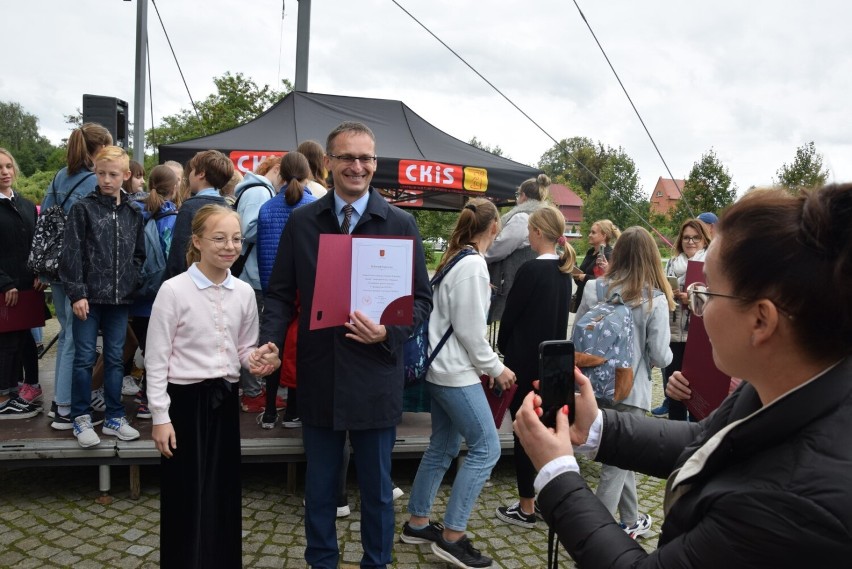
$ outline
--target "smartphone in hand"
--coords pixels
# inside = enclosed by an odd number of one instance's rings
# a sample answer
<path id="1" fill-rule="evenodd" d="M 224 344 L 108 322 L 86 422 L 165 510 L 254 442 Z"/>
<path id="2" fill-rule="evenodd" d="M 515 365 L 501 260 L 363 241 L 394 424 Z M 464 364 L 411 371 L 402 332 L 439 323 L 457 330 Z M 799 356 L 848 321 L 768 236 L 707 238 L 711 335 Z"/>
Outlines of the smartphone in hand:
<path id="1" fill-rule="evenodd" d="M 569 423 L 573 423 L 575 414 L 574 403 L 575 396 L 574 373 L 574 347 L 572 342 L 567 340 L 547 341 L 541 343 L 539 347 L 539 394 L 542 399 L 542 422 L 549 427 L 555 427 L 556 415 L 564 405 L 569 405 Z"/>

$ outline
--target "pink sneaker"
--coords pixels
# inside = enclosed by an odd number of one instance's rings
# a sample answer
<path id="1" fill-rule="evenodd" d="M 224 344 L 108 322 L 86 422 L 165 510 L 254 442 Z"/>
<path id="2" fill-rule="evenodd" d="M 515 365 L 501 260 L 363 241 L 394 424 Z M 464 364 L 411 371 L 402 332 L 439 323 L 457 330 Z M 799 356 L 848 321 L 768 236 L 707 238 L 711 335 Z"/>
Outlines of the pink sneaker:
<path id="1" fill-rule="evenodd" d="M 42 389 L 37 385 L 23 384 L 19 389 L 19 397 L 30 404 L 34 404 L 37 402 L 42 400 L 43 394 Z"/>

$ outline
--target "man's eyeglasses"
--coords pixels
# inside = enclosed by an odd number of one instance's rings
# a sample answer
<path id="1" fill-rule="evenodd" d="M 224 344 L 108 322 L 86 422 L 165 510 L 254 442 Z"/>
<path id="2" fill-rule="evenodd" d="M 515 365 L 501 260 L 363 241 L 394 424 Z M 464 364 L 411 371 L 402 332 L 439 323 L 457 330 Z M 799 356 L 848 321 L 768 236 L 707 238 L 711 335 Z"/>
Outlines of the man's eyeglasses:
<path id="1" fill-rule="evenodd" d="M 335 155 L 328 153 L 330 154 L 326 154 L 331 158 L 338 160 L 346 164 L 352 165 L 357 161 L 364 165 L 369 164 L 373 164 L 377 160 L 377 156 L 371 156 L 367 155 L 359 156 L 354 156 L 346 154 L 342 155 Z"/>
<path id="2" fill-rule="evenodd" d="M 207 240 L 213 242 L 217 249 L 224 249 L 228 243 L 232 243 L 235 248 L 240 248 L 243 246 L 245 239 L 242 237 L 227 238 L 222 236 L 217 236 L 211 238 L 203 237 Z"/>
<path id="3" fill-rule="evenodd" d="M 688 295 L 690 311 L 697 316 L 702 317 L 706 306 L 711 296 L 715 296 L 743 300 L 748 300 L 743 297 L 718 293 L 710 292 L 706 284 L 695 282 L 688 286 L 686 291 Z"/>
<path id="4" fill-rule="evenodd" d="M 703 240 L 701 236 L 683 236 L 682 241 L 687 242 L 693 243 L 697 243 Z"/>

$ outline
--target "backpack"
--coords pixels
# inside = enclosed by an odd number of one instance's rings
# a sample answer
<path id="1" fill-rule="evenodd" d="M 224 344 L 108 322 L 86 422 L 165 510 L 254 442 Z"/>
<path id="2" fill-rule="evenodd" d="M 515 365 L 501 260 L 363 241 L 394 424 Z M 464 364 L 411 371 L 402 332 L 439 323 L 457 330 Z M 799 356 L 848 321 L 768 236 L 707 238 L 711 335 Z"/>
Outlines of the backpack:
<path id="1" fill-rule="evenodd" d="M 634 357 L 632 308 L 624 304 L 619 292 L 614 292 L 606 297 L 606 282 L 602 279 L 595 279 L 598 302 L 576 322 L 572 338 L 575 349 L 575 359 L 582 372 L 590 379 L 596 398 L 612 403 L 624 400 L 632 392 L 634 373 L 632 366 Z M 654 289 L 653 298 L 663 294 L 659 291 Z"/>
<path id="2" fill-rule="evenodd" d="M 429 325 L 428 315 L 415 329 L 403 345 L 403 350 L 405 387 L 420 383 L 424 380 L 430 365 L 452 333 L 453 329 L 451 325 L 430 354 L 428 333 Z M 437 286 L 455 264 L 464 257 L 475 252 L 472 248 L 464 248 L 433 276 L 430 282 L 431 289 Z"/>
<path id="3" fill-rule="evenodd" d="M 230 269 L 233 276 L 238 278 L 241 274 L 244 268 L 246 262 L 255 244 L 253 242 L 248 244 L 244 252 L 235 260 Z M 239 195 L 231 207 L 232 207 L 234 211 L 238 211 L 239 201 L 248 189 L 260 186 L 265 187 L 270 194 L 270 199 L 274 197 L 274 192 L 265 184 L 261 182 L 255 182 L 249 184 L 242 188 Z"/>
<path id="4" fill-rule="evenodd" d="M 177 211 L 158 212 L 145 223 L 144 233 L 145 239 L 145 250 L 146 256 L 140 272 L 140 278 L 141 284 L 135 294 L 137 298 L 146 299 L 154 299 L 166 275 L 166 258 L 160 242 L 159 230 L 156 221 L 165 217 L 177 215 Z"/>
<path id="5" fill-rule="evenodd" d="M 27 262 L 27 267 L 37 275 L 45 277 L 51 281 L 59 281 L 59 266 L 63 245 L 64 233 L 67 216 L 64 209 L 64 205 L 78 187 L 86 180 L 95 174 L 90 172 L 76 183 L 66 195 L 62 202 L 58 202 L 55 184 L 56 174 L 50 186 L 54 197 L 55 204 L 41 213 L 36 222 L 31 248 Z"/>

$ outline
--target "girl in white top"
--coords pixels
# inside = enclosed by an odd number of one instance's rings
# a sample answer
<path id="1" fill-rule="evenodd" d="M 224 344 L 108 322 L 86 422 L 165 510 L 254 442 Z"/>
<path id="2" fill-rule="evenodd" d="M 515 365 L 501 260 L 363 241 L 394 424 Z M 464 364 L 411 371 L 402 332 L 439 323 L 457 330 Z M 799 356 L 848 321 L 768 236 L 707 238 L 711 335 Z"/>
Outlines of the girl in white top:
<path id="1" fill-rule="evenodd" d="M 279 365 L 277 348 L 272 343 L 257 349 L 258 315 L 252 287 L 232 276 L 229 269 L 240 253 L 242 242 L 239 216 L 229 208 L 211 204 L 200 209 L 193 220 L 188 262 L 193 263 L 185 273 L 164 282 L 154 302 L 148 330 L 146 365 L 148 398 L 154 424 L 152 438 L 161 454 L 161 568 L 242 567 L 239 407 L 237 385 L 241 364 L 257 375 L 268 375 Z"/>
<path id="2" fill-rule="evenodd" d="M 477 498 L 501 452 L 496 428 L 480 379 L 482 373 L 490 376 L 488 388 L 508 389 L 515 381 L 515 373 L 503 365 L 486 340 L 486 316 L 490 303 L 491 292 L 487 267 L 483 254 L 494 241 L 500 226 L 498 211 L 490 201 L 478 198 L 470 200 L 461 212 L 439 269 L 464 249 L 472 249 L 475 253 L 466 255 L 451 269 L 433 292 L 433 308 L 429 323 L 429 344 L 434 347 L 452 324 L 453 332 L 430 366 L 426 379 L 431 399 L 432 434 L 414 481 L 409 506 L 410 520 L 404 525 L 401 538 L 406 543 L 432 543 L 432 550 L 440 558 L 459 567 L 490 567 L 492 561 L 474 548 L 465 534 L 468 519 Z M 469 451 L 455 478 L 445 514 L 443 527 L 428 521 L 436 493 L 449 466 L 458 453 L 463 439 Z"/>

